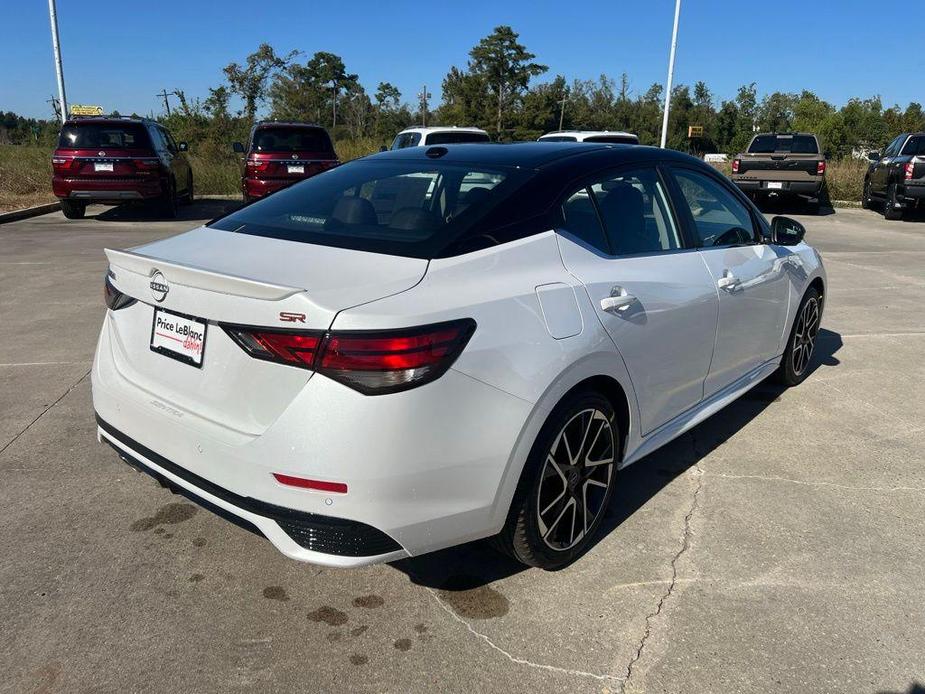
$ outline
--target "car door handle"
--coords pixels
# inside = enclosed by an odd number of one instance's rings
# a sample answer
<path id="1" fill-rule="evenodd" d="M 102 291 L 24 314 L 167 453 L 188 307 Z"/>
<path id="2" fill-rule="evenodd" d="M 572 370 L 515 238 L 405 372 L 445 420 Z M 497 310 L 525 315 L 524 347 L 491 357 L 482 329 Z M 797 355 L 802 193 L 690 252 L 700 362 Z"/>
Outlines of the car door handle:
<path id="1" fill-rule="evenodd" d="M 636 297 L 627 293 L 622 287 L 616 286 L 611 289 L 611 295 L 600 300 L 600 305 L 602 310 L 609 313 L 616 313 L 628 306 L 636 301 Z"/>
<path id="2" fill-rule="evenodd" d="M 737 290 L 741 285 L 741 281 L 727 270 L 721 278 L 716 282 L 719 288 L 731 293 Z"/>

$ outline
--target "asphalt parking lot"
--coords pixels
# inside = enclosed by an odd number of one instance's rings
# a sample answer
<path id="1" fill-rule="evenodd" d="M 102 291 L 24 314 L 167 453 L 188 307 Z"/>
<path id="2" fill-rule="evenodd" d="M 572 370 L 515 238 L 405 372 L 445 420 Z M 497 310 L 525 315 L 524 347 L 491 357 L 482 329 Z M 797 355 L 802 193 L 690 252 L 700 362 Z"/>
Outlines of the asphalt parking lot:
<path id="1" fill-rule="evenodd" d="M 813 374 L 790 392 L 763 385 L 673 444 L 624 471 L 602 539 L 580 562 L 558 573 L 524 570 L 478 543 L 399 563 L 348 571 L 301 565 L 283 557 L 269 543 L 161 489 L 96 442 L 88 374 L 103 309 L 104 247 L 126 248 L 192 228 L 230 203 L 202 200 L 168 223 L 129 210 L 92 207 L 83 221 L 65 221 L 60 212 L 0 226 L 0 506 L 4 523 L 0 538 L 0 692 L 238 691 L 515 692 L 923 692 L 925 676 L 925 222 L 886 222 L 875 212 L 851 210 L 800 219 L 825 258 L 830 284 Z"/>

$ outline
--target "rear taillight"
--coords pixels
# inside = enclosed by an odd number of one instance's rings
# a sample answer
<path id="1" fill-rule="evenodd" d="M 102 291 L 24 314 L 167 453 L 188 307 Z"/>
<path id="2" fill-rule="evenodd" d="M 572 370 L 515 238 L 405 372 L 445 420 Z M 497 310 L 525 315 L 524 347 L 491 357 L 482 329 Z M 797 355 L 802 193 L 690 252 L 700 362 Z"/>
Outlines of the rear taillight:
<path id="1" fill-rule="evenodd" d="M 53 156 L 52 159 L 53 171 L 63 173 L 72 170 L 77 162 L 76 158 L 70 157 Z"/>
<path id="2" fill-rule="evenodd" d="M 266 172 L 270 166 L 270 161 L 247 160 L 245 164 L 246 175 L 254 175 Z"/>
<path id="3" fill-rule="evenodd" d="M 816 175 L 824 175 L 826 170 L 826 161 L 818 161 L 817 164 Z"/>
<path id="4" fill-rule="evenodd" d="M 141 158 L 132 160 L 133 164 L 138 171 L 152 171 L 158 169 L 160 165 L 159 159 L 155 158 Z"/>
<path id="5" fill-rule="evenodd" d="M 738 159 L 734 159 L 732 163 L 732 173 L 735 173 L 734 174 L 739 172 L 740 164 L 740 160 Z"/>
<path id="6" fill-rule="evenodd" d="M 904 165 L 904 179 L 909 180 L 913 178 L 913 175 L 915 166 L 913 162 L 909 162 Z"/>
<path id="7" fill-rule="evenodd" d="M 104 280 L 104 301 L 107 307 L 114 311 L 131 305 L 135 303 L 135 299 L 121 292 L 112 284 L 111 279 L 114 275 L 110 269 L 107 274 Z"/>
<path id="8" fill-rule="evenodd" d="M 223 326 L 230 337 L 252 357 L 314 370 L 364 394 L 375 395 L 405 390 L 433 381 L 446 372 L 462 351 L 475 330 L 475 320 L 463 319 L 444 323 L 398 330 L 327 332 L 267 331 L 257 327 Z"/>

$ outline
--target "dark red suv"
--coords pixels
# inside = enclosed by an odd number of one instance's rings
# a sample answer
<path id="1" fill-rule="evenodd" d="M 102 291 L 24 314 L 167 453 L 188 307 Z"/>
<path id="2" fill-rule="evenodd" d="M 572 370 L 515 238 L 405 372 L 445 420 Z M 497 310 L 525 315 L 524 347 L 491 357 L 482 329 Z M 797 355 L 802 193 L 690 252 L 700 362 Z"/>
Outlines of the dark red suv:
<path id="1" fill-rule="evenodd" d="M 323 127 L 306 123 L 294 122 L 264 121 L 257 123 L 251 130 L 247 147 L 239 142 L 232 143 L 234 151 L 242 154 L 242 192 L 245 203 L 257 199 L 338 165 L 338 160 L 329 136 Z"/>
<path id="2" fill-rule="evenodd" d="M 68 119 L 62 126 L 58 146 L 53 155 L 53 192 L 61 201 L 64 214 L 69 219 L 83 218 L 88 203 L 117 204 L 132 201 L 146 201 L 158 203 L 163 214 L 170 217 L 176 216 L 178 202 L 193 201 L 193 179 L 191 169 L 184 153 L 188 150 L 185 142 L 176 143 L 168 131 L 156 122 L 145 119 L 106 117 Z"/>

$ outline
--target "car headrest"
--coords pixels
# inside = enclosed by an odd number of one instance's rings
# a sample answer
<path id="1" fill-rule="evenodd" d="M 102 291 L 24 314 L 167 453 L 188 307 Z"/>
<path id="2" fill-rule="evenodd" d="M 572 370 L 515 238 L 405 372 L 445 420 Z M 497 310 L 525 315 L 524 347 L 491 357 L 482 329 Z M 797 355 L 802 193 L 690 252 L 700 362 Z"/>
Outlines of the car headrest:
<path id="1" fill-rule="evenodd" d="M 415 207 L 406 207 L 396 210 L 392 215 L 389 224 L 390 229 L 413 231 L 424 231 L 433 229 L 439 225 L 440 221 L 438 217 L 432 212 Z"/>
<path id="2" fill-rule="evenodd" d="M 325 226 L 358 225 L 378 225 L 378 219 L 374 208 L 371 202 L 365 198 L 353 197 L 341 197 L 335 205 L 331 215 L 327 221 Z"/>
<path id="3" fill-rule="evenodd" d="M 483 187 L 474 187 L 465 193 L 462 200 L 465 205 L 470 206 L 484 203 L 490 195 L 490 190 Z"/>

